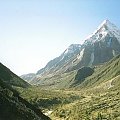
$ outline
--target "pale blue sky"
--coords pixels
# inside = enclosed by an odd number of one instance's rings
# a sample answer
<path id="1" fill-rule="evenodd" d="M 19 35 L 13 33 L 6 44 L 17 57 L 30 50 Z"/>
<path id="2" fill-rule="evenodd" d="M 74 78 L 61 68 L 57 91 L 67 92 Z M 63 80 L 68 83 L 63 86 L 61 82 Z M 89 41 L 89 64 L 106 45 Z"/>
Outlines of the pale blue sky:
<path id="1" fill-rule="evenodd" d="M 120 0 L 0 0 L 0 62 L 1 62 L 8 67 L 14 72 L 19 75 L 27 73 L 35 72 L 46 65 L 47 62 L 55 57 L 60 55 L 70 44 L 77 43 L 83 43 L 85 38 L 94 31 L 97 27 L 104 19 L 108 19 L 115 24 L 120 28 Z"/>

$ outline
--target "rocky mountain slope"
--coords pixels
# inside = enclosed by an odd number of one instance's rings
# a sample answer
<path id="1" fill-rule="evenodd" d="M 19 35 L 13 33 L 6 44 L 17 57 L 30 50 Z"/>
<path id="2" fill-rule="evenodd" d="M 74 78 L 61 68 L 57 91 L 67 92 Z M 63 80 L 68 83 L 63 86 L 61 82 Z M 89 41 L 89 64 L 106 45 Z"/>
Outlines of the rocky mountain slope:
<path id="1" fill-rule="evenodd" d="M 81 67 L 82 66 L 86 66 L 97 65 L 108 61 L 112 58 L 120 53 L 120 30 L 113 24 L 109 21 L 107 20 L 105 20 L 98 28 L 94 33 L 89 36 L 88 36 L 83 45 L 83 48 L 80 53 L 83 51 L 84 51 L 82 58 L 77 65 L 72 68 L 77 69 Z"/>
<path id="2" fill-rule="evenodd" d="M 80 50 L 81 50 L 81 45 L 79 44 L 73 44 L 71 45 L 58 57 L 54 59 L 47 63 L 47 64 L 44 68 L 39 70 L 37 73 L 37 75 L 50 74 L 54 73 L 54 72 L 58 73 L 61 72 L 65 72 L 65 70 L 69 68 L 70 65 L 68 65 L 69 62 L 74 60 L 74 58 L 78 55 Z"/>
<path id="3" fill-rule="evenodd" d="M 70 45 L 60 56 L 52 60 L 43 68 L 38 71 L 35 76 L 31 78 L 30 83 L 35 84 L 42 84 L 44 80 L 43 79 L 47 77 L 47 78 L 51 78 L 51 77 L 60 75 L 64 73 L 68 74 L 74 70 L 77 70 L 81 68 L 82 67 L 89 67 L 102 64 L 108 61 L 118 54 L 120 54 L 120 30 L 113 24 L 108 20 L 105 20 L 98 28 L 98 29 L 85 39 L 85 41 L 82 45 L 78 44 L 77 45 L 75 44 Z M 27 77 L 24 76 L 24 77 L 27 81 Z M 47 84 L 49 82 L 48 80 Z M 53 84 L 52 82 L 51 84 Z"/>
<path id="4" fill-rule="evenodd" d="M 30 74 L 25 74 L 20 76 L 20 77 L 28 82 L 32 81 L 32 78 L 33 80 L 36 76 L 36 74 L 34 73 L 28 73 Z"/>

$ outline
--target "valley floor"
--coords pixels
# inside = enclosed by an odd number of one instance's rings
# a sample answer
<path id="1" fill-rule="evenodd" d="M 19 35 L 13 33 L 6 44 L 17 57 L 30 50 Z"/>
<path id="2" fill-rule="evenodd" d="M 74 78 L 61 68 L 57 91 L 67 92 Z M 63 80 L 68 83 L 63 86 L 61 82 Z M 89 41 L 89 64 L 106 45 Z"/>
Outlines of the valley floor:
<path id="1" fill-rule="evenodd" d="M 79 90 L 73 90 L 69 89 L 61 90 L 43 90 L 39 88 L 41 87 L 34 87 L 26 89 L 19 89 L 20 92 L 22 97 L 29 101 L 31 103 L 38 107 L 42 110 L 44 114 L 49 116 L 52 120 L 120 120 L 120 87 L 119 89 L 120 83 L 120 75 L 118 75 L 118 76 L 97 86 L 92 88 Z"/>

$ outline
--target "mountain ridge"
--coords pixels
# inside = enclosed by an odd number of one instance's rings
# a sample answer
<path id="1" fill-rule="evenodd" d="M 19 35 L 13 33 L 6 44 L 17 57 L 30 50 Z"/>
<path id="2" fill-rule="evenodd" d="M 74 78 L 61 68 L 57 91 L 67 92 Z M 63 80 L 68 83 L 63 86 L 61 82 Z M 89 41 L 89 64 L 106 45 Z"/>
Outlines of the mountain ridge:
<path id="1" fill-rule="evenodd" d="M 120 53 L 120 30 L 112 23 L 108 20 L 104 20 L 101 25 L 99 25 L 98 29 L 85 39 L 85 41 L 82 45 L 78 44 L 72 44 L 58 57 L 48 62 L 46 66 L 38 71 L 36 74 L 36 76 L 32 77 L 30 81 L 32 83 L 38 83 L 43 76 L 43 78 L 46 76 L 53 76 L 56 74 L 61 74 L 67 72 L 74 71 L 72 70 L 77 70 L 84 66 L 86 67 L 89 66 L 93 66 L 98 65 L 104 63 L 108 61 Z M 72 51 L 71 49 L 72 47 Z M 33 81 L 35 82 L 32 82 Z"/>

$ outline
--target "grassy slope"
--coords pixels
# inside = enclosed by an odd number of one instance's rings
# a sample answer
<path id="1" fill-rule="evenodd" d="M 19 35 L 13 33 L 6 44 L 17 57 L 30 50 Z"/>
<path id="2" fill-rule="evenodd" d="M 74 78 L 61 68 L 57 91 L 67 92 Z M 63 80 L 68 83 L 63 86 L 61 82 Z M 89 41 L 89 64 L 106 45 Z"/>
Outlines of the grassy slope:
<path id="1" fill-rule="evenodd" d="M 100 67 L 97 67 L 97 68 L 93 75 L 87 78 L 86 78 L 84 82 L 77 87 L 81 89 L 82 88 L 87 88 L 87 90 L 90 86 L 90 88 L 98 85 L 102 83 L 106 82 L 119 75 L 120 75 L 120 55 L 118 55 L 118 56 L 114 58 L 110 61 L 104 64 Z"/>
<path id="2" fill-rule="evenodd" d="M 9 71 L 11 70 L 7 68 L 7 67 L 0 63 L 0 79 L 1 79 L 7 83 L 8 84 L 15 86 L 22 87 L 26 87 L 31 86 L 29 84 L 15 74 L 11 71 Z"/>

